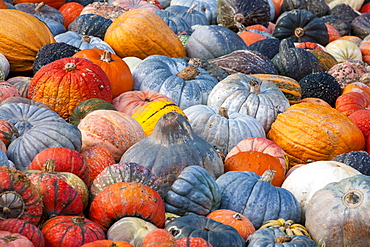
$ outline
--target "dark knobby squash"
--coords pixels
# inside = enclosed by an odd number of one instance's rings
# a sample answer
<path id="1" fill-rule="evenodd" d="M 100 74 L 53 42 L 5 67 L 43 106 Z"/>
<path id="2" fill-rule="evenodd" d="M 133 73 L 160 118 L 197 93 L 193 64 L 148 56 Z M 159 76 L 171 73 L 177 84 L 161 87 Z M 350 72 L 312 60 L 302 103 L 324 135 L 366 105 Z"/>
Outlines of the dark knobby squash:
<path id="1" fill-rule="evenodd" d="M 105 36 L 105 33 L 108 27 L 112 24 L 112 20 L 96 14 L 85 14 L 78 16 L 74 21 L 70 23 L 68 27 L 68 31 L 73 31 L 79 34 L 97 37 L 103 40 Z"/>
<path id="2" fill-rule="evenodd" d="M 343 3 L 337 5 L 331 9 L 330 14 L 333 15 L 337 16 L 341 18 L 349 23 L 351 23 L 354 19 L 360 15 L 358 12 L 353 9 L 350 5 Z"/>
<path id="3" fill-rule="evenodd" d="M 330 9 L 326 1 L 324 0 L 309 1 L 305 0 L 283 0 L 281 6 L 281 13 L 293 10 L 294 9 L 301 9 L 309 11 L 316 15 L 318 17 L 324 16 L 330 13 Z"/>
<path id="4" fill-rule="evenodd" d="M 180 239 L 184 237 L 199 237 L 204 239 L 208 241 L 214 247 L 245 247 L 245 241 L 241 236 L 236 229 L 230 226 L 202 216 L 194 214 L 191 214 L 186 216 L 176 218 L 172 220 L 166 224 L 165 229 L 172 233 L 176 239 Z"/>
<path id="5" fill-rule="evenodd" d="M 229 29 L 236 31 L 238 30 L 236 23 L 240 23 L 245 26 L 249 26 L 255 24 L 259 24 L 264 25 L 266 28 L 271 18 L 270 7 L 268 0 L 252 0 L 248 1 L 240 0 L 217 0 L 217 23 Z"/>
<path id="6" fill-rule="evenodd" d="M 273 36 L 281 40 L 287 38 L 291 39 L 295 42 L 313 42 L 318 43 L 322 45 L 327 45 L 329 41 L 329 37 L 326 26 L 322 19 L 316 16 L 312 13 L 306 10 L 291 10 L 284 15 L 277 21 L 276 26 L 273 32 Z"/>
<path id="7" fill-rule="evenodd" d="M 351 28 L 353 35 L 357 36 L 362 39 L 363 39 L 370 34 L 370 13 L 364 13 L 355 18 L 353 20 L 351 23 Z"/>
<path id="8" fill-rule="evenodd" d="M 267 247 L 265 246 L 273 247 L 282 246 L 287 247 L 291 246 L 298 247 L 316 247 L 315 242 L 307 236 L 299 235 L 286 235 L 284 232 L 277 228 L 265 228 L 258 230 L 253 234 L 248 237 L 247 241 L 248 247 Z"/>
<path id="9" fill-rule="evenodd" d="M 319 49 L 309 49 L 308 52 L 309 52 L 315 56 L 317 58 L 320 65 L 324 73 L 330 70 L 330 68 L 331 68 L 339 62 L 334 58 L 334 56 L 327 52 Z"/>
<path id="10" fill-rule="evenodd" d="M 370 155 L 365 151 L 352 151 L 350 152 L 341 154 L 332 159 L 332 160 L 344 163 L 354 168 L 360 172 L 365 175 L 370 175 Z"/>
<path id="11" fill-rule="evenodd" d="M 327 16 L 320 17 L 324 22 L 331 25 L 336 28 L 339 32 L 341 36 L 349 35 L 351 31 L 351 27 L 348 21 L 345 20 L 338 16 L 334 15 L 325 15 Z"/>
<path id="12" fill-rule="evenodd" d="M 259 52 L 270 59 L 272 59 L 279 51 L 280 40 L 279 40 L 275 38 L 269 38 L 261 40 L 255 42 L 247 47 L 247 49 Z"/>

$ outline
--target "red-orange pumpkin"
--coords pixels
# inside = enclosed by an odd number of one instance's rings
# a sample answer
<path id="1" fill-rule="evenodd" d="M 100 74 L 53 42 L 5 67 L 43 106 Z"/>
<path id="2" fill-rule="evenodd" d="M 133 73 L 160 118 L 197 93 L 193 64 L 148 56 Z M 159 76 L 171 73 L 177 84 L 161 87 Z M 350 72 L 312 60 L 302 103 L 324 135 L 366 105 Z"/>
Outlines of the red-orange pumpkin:
<path id="1" fill-rule="evenodd" d="M 178 247 L 175 237 L 168 231 L 164 229 L 160 228 L 158 228 L 149 232 L 144 238 L 142 245 L 142 247 Z"/>
<path id="2" fill-rule="evenodd" d="M 243 32 L 239 32 L 238 34 L 248 46 L 260 40 L 267 39 L 263 35 L 255 32 L 249 31 L 241 31 Z"/>
<path id="3" fill-rule="evenodd" d="M 338 30 L 333 26 L 327 23 L 325 23 L 329 37 L 329 43 L 341 37 L 341 36 Z"/>
<path id="4" fill-rule="evenodd" d="M 19 133 L 17 128 L 9 121 L 4 119 L 0 119 L 0 140 L 8 147 L 11 142 L 12 141 L 16 138 L 19 137 Z"/>
<path id="5" fill-rule="evenodd" d="M 0 9 L 8 9 L 7 5 L 5 4 L 4 0 L 0 0 Z"/>
<path id="6" fill-rule="evenodd" d="M 370 99 L 367 98 L 364 94 L 357 92 L 348 92 L 350 93 L 343 94 L 338 97 L 336 101 L 335 108 L 336 109 L 341 112 L 348 116 L 358 110 L 363 109 L 370 107 Z"/>
<path id="7" fill-rule="evenodd" d="M 81 247 L 135 247 L 128 242 L 124 241 L 115 241 L 104 239 L 106 240 L 97 240 L 93 242 L 87 243 L 82 245 Z"/>
<path id="8" fill-rule="evenodd" d="M 199 237 L 184 237 L 177 240 L 176 241 L 178 247 L 213 247 L 213 245 L 204 239 Z"/>
<path id="9" fill-rule="evenodd" d="M 75 20 L 80 14 L 82 10 L 84 7 L 83 5 L 77 2 L 68 2 L 64 4 L 58 9 L 62 14 L 64 18 L 64 22 L 63 24 L 66 29 L 68 29 L 69 24 Z"/>
<path id="10" fill-rule="evenodd" d="M 362 110 L 358 110 L 348 116 L 357 126 L 361 130 L 364 135 L 365 139 L 367 140 L 370 134 L 370 109 L 360 109 Z"/>
<path id="11" fill-rule="evenodd" d="M 370 86 L 367 84 L 360 82 L 354 82 L 346 85 L 343 89 L 342 94 L 345 94 L 349 92 L 359 92 L 365 94 L 366 97 L 370 99 Z"/>
<path id="12" fill-rule="evenodd" d="M 96 48 L 89 49 L 84 49 L 80 51 L 73 55 L 73 57 L 85 58 L 91 61 L 101 67 L 104 72 L 106 73 L 110 81 L 112 88 L 112 97 L 114 98 L 118 96 L 122 93 L 133 90 L 133 78 L 130 69 L 126 63 L 121 58 L 114 54 L 113 54 L 107 50 L 104 50 Z"/>

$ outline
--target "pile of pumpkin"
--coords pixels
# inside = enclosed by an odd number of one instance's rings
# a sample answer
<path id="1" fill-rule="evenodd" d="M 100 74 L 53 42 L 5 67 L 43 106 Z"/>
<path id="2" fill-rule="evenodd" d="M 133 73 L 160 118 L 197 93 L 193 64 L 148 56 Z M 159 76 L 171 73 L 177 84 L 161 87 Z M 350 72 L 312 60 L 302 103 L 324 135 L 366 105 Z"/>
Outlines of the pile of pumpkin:
<path id="1" fill-rule="evenodd" d="M 370 51 L 370 0 L 238 0 L 116 0 L 103 2 L 91 0 L 0 0 L 0 246 L 72 247 L 115 246 L 153 247 L 158 246 L 237 246 L 370 246 L 369 192 L 370 180 Z"/>

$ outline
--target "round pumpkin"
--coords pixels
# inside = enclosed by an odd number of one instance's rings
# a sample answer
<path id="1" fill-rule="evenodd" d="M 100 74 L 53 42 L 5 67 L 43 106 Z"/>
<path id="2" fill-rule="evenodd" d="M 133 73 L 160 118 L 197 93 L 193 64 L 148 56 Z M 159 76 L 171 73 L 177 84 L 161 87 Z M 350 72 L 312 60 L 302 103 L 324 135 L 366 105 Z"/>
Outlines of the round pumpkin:
<path id="1" fill-rule="evenodd" d="M 208 241 L 202 238 L 198 237 L 182 237 L 184 238 L 177 239 L 176 242 L 178 246 L 179 247 L 213 247 Z"/>
<path id="2" fill-rule="evenodd" d="M 370 155 L 365 151 L 350 151 L 352 152 L 340 154 L 331 160 L 336 161 L 344 163 L 354 168 L 360 172 L 365 175 L 370 175 Z"/>
<path id="3" fill-rule="evenodd" d="M 288 235 L 279 229 L 267 228 L 263 228 L 265 229 L 258 230 L 247 239 L 247 243 L 249 247 L 271 246 L 275 247 L 279 246 L 283 246 L 290 247 L 288 246 L 313 247 L 317 247 L 313 240 L 306 236 L 298 235 L 300 236 L 294 235 Z"/>
<path id="4" fill-rule="evenodd" d="M 77 2 L 68 2 L 64 4 L 58 9 L 60 11 L 64 18 L 64 20 L 63 24 L 65 28 L 68 28 L 69 24 L 75 20 L 80 14 L 82 10 L 84 7 L 83 5 Z"/>
<path id="5" fill-rule="evenodd" d="M 366 109 L 369 107 L 370 103 L 370 99 L 366 97 L 363 93 L 353 91 L 355 92 L 349 92 L 345 94 L 340 95 L 337 99 L 335 105 L 335 109 L 342 113 L 343 113 L 347 116 L 349 116 L 357 111 Z"/>
<path id="6" fill-rule="evenodd" d="M 338 39 L 336 40 L 331 42 L 325 46 L 325 50 L 333 56 L 338 62 L 342 62 L 346 60 L 358 60 L 362 61 L 362 54 L 360 48 L 353 42 L 348 40 L 344 40 Z"/>
<path id="7" fill-rule="evenodd" d="M 69 31 L 73 31 L 79 34 L 97 37 L 103 40 L 107 29 L 112 23 L 112 20 L 96 14 L 84 14 L 77 17 L 69 24 L 68 29 Z M 95 2 L 98 3 L 102 3 L 100 2 Z"/>
<path id="8" fill-rule="evenodd" d="M 42 2 L 56 9 L 60 8 L 62 5 L 66 3 L 66 0 L 56 0 L 58 1 L 50 0 L 43 1 L 39 0 L 15 0 L 14 3 L 14 4 L 25 3 L 40 3 Z"/>
<path id="9" fill-rule="evenodd" d="M 135 247 L 129 243 L 125 241 L 114 241 L 105 239 L 103 240 L 98 240 L 88 243 L 82 245 L 81 247 Z"/>
<path id="10" fill-rule="evenodd" d="M 168 231 L 164 229 L 160 228 L 158 228 L 149 232 L 144 238 L 143 242 L 142 247 L 164 247 L 162 246 L 171 247 L 178 247 L 175 237 Z"/>
<path id="11" fill-rule="evenodd" d="M 32 242 L 26 237 L 18 233 L 14 233 L 7 231 L 0 230 L 0 246 L 17 246 L 28 247 L 32 247 L 34 246 Z"/>

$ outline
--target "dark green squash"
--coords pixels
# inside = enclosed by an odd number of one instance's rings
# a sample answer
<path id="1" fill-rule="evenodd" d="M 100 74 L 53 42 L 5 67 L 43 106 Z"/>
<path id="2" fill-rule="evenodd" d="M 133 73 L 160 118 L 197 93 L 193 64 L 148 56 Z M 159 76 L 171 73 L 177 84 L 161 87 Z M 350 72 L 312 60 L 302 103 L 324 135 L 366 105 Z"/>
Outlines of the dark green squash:
<path id="1" fill-rule="evenodd" d="M 306 10 L 292 10 L 285 13 L 282 17 L 277 20 L 276 26 L 273 32 L 273 36 L 281 40 L 287 38 L 291 39 L 295 42 L 314 42 L 326 46 L 329 40 L 329 37 L 325 23 L 320 18 L 315 16 L 313 13 Z"/>
<path id="2" fill-rule="evenodd" d="M 256 24 L 260 24 L 267 27 L 271 18 L 270 7 L 268 0 L 251 0 L 247 1 L 243 0 L 217 0 L 217 23 L 225 27 L 234 31 L 239 31 L 236 23 L 240 23 L 244 25 L 244 26 L 248 26 Z"/>
<path id="3" fill-rule="evenodd" d="M 351 31 L 351 27 L 349 22 L 338 16 L 334 15 L 327 15 L 320 18 L 326 23 L 331 25 L 336 28 L 339 32 L 341 36 L 350 35 Z"/>
<path id="4" fill-rule="evenodd" d="M 53 43 L 47 44 L 40 48 L 40 49 L 37 53 L 35 59 L 33 63 L 33 72 L 35 75 L 37 71 L 44 66 L 50 63 L 59 59 L 67 57 L 71 57 L 80 50 L 80 49 L 74 46 L 65 43 L 59 42 L 55 42 L 57 43 Z"/>
<path id="5" fill-rule="evenodd" d="M 332 8 L 330 12 L 330 15 L 335 15 L 341 18 L 349 23 L 351 23 L 356 17 L 360 15 L 360 14 L 353 9 L 350 5 L 343 3 L 341 4 L 339 4 Z"/>
<path id="6" fill-rule="evenodd" d="M 182 17 L 171 12 L 167 10 L 162 10 L 154 10 L 153 12 L 160 16 L 167 25 L 173 30 L 175 34 L 179 34 L 183 32 L 191 30 L 191 26 L 187 20 Z"/>
<path id="7" fill-rule="evenodd" d="M 307 236 L 299 235 L 286 235 L 284 232 L 277 228 L 265 228 L 258 230 L 254 233 L 248 237 L 247 241 L 248 247 L 276 247 L 280 246 L 289 247 L 289 246 L 296 247 L 316 247 L 315 242 Z"/>
<path id="8" fill-rule="evenodd" d="M 215 179 L 205 169 L 200 166 L 187 166 L 180 174 L 177 178 L 164 198 L 166 210 L 167 212 L 182 216 L 188 214 L 189 212 L 205 216 L 211 212 L 219 208 L 221 201 L 221 193 Z"/>
<path id="9" fill-rule="evenodd" d="M 68 31 L 73 31 L 79 34 L 97 37 L 103 40 L 107 29 L 112 23 L 112 20 L 103 17 L 99 15 L 93 14 L 85 14 L 77 17 L 74 21 L 70 23 L 68 27 Z"/>
<path id="10" fill-rule="evenodd" d="M 117 109 L 110 103 L 106 101 L 99 98 L 91 98 L 85 100 L 81 102 L 75 107 L 69 120 L 70 123 L 76 126 L 77 126 L 84 117 L 89 113 L 96 110 L 113 110 L 117 111 Z"/>
<path id="11" fill-rule="evenodd" d="M 352 34 L 359 37 L 359 38 L 363 39 L 370 34 L 370 13 L 362 13 L 362 14 L 352 20 L 351 25 Z"/>
<path id="12" fill-rule="evenodd" d="M 350 152 L 341 154 L 332 159 L 332 160 L 344 163 L 354 168 L 360 172 L 365 175 L 370 176 L 370 155 L 365 151 L 352 151 Z"/>
<path id="13" fill-rule="evenodd" d="M 207 60 L 212 64 L 216 66 L 221 68 L 229 74 L 241 73 L 246 74 L 278 74 L 278 73 L 271 60 L 260 53 L 259 52 L 247 49 L 242 50 L 237 50 L 223 56 L 213 59 Z"/>
<path id="14" fill-rule="evenodd" d="M 301 9 L 309 11 L 316 15 L 318 17 L 324 16 L 330 13 L 330 8 L 326 2 L 325 0 L 317 0 L 313 1 L 301 0 L 283 0 L 280 11 L 281 11 L 281 13 L 293 10 L 294 9 Z"/>
<path id="15" fill-rule="evenodd" d="M 214 247 L 245 247 L 246 245 L 244 240 L 235 228 L 202 216 L 194 214 L 189 215 L 175 218 L 165 225 L 165 229 L 169 231 L 173 236 L 174 234 L 175 239 L 179 239 L 183 237 L 197 237 L 202 238 L 208 241 Z"/>
<path id="16" fill-rule="evenodd" d="M 322 69 L 317 58 L 309 52 L 304 49 L 296 48 L 294 44 L 292 39 L 283 39 L 280 43 L 279 52 L 272 60 L 279 74 L 290 77 L 298 81 L 309 74 L 318 72 L 322 72 Z"/>
<path id="17" fill-rule="evenodd" d="M 268 39 L 263 39 L 255 42 L 248 46 L 247 49 L 259 52 L 263 55 L 270 59 L 272 59 L 279 51 L 280 40 L 279 40 L 275 38 L 266 38 Z"/>
<path id="18" fill-rule="evenodd" d="M 308 75 L 304 77 L 298 82 L 301 87 L 302 91 L 302 99 L 307 98 L 319 98 L 323 100 L 333 107 L 335 107 L 335 103 L 337 98 L 341 95 L 342 91 L 341 87 L 338 81 L 331 75 L 325 72 L 321 72 L 317 73 L 313 73 Z"/>

